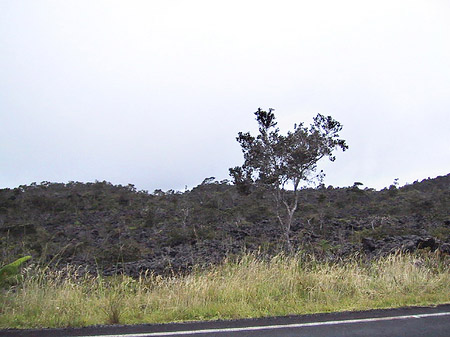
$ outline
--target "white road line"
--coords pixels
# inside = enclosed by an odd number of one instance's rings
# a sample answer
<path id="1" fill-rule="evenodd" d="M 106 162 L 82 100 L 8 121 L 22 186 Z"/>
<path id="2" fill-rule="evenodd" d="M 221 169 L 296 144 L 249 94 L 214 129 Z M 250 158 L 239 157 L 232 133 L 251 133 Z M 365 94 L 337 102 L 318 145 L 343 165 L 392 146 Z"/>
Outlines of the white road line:
<path id="1" fill-rule="evenodd" d="M 445 316 L 450 315 L 450 312 L 444 312 L 442 313 L 421 314 L 413 315 L 397 316 L 387 317 L 356 319 L 333 321 L 302 323 L 281 325 L 259 326 L 235 328 L 227 328 L 209 329 L 186 331 L 160 332 L 147 333 L 129 334 L 104 335 L 88 336 L 80 336 L 83 337 L 143 337 L 166 336 L 174 336 L 198 334 L 217 333 L 234 332 L 253 331 L 277 329 L 290 328 L 312 327 L 317 326 L 337 325 L 359 323 L 376 322 L 380 321 L 397 320 L 416 318 L 417 319 L 431 317 Z"/>

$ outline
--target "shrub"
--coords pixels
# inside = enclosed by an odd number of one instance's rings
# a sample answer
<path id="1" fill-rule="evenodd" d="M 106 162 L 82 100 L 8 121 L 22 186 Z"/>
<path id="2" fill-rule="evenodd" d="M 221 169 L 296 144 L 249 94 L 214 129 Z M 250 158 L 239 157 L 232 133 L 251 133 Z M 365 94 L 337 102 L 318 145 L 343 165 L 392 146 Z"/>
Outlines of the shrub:
<path id="1" fill-rule="evenodd" d="M 19 277 L 19 269 L 21 265 L 30 259 L 31 259 L 31 256 L 25 256 L 21 258 L 20 258 L 15 261 L 0 268 L 0 286 L 4 286 L 11 283 L 17 282 L 17 281 Z"/>

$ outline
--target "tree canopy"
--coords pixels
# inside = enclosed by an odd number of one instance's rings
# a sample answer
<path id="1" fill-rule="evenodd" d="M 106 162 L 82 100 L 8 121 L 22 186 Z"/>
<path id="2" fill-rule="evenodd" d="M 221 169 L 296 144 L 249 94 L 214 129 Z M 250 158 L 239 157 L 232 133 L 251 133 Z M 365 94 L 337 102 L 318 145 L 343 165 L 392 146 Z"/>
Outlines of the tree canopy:
<path id="1" fill-rule="evenodd" d="M 330 116 L 317 115 L 311 125 L 307 127 L 302 123 L 294 126 L 294 130 L 289 132 L 285 135 L 280 134 L 275 121 L 274 108 L 267 111 L 259 109 L 255 113 L 259 128 L 259 133 L 256 138 L 248 132 L 238 134 L 237 140 L 241 145 L 244 156 L 244 164 L 230 169 L 230 174 L 236 184 L 245 190 L 249 184 L 261 184 L 284 188 L 288 183 L 292 183 L 294 190 L 298 189 L 299 184 L 303 181 L 308 182 L 317 177 L 316 172 L 318 161 L 327 156 L 331 161 L 335 160 L 334 150 L 339 148 L 345 151 L 348 147 L 345 140 L 339 138 L 339 133 L 342 129 L 342 125 Z"/>
<path id="2" fill-rule="evenodd" d="M 275 116 L 272 108 L 266 111 L 259 108 L 255 113 L 259 128 L 259 134 L 255 137 L 248 132 L 239 132 L 237 139 L 241 146 L 244 156 L 244 164 L 230 169 L 230 174 L 239 190 L 246 194 L 250 193 L 252 186 L 262 186 L 273 190 L 277 208 L 277 216 L 285 231 L 288 238 L 293 215 L 298 206 L 298 191 L 301 181 L 306 183 L 321 179 L 325 175 L 322 171 L 317 174 L 317 162 L 327 156 L 331 162 L 335 160 L 334 151 L 338 149 L 345 151 L 348 147 L 345 141 L 339 137 L 339 133 L 342 129 L 342 125 L 331 117 L 318 114 L 310 126 L 305 126 L 304 123 L 296 124 L 293 131 L 288 131 L 287 135 L 282 135 L 276 125 Z M 285 192 L 288 185 L 293 189 L 294 198 L 290 201 Z M 281 214 L 279 207 L 286 209 L 285 215 Z"/>

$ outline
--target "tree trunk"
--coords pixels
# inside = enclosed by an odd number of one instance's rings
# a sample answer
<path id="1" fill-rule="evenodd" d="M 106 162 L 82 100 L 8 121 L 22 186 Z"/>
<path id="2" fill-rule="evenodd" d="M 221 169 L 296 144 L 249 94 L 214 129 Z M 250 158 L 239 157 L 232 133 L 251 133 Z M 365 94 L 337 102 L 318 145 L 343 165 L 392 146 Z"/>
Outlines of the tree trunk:
<path id="1" fill-rule="evenodd" d="M 286 247 L 289 253 L 291 254 L 294 252 L 293 249 L 290 239 L 291 229 L 293 220 L 293 216 L 295 211 L 295 209 L 290 209 L 289 211 L 288 209 L 288 214 L 285 225 L 285 231 Z"/>
<path id="2" fill-rule="evenodd" d="M 294 252 L 291 242 L 291 229 L 293 221 L 294 214 L 297 208 L 298 202 L 298 195 L 296 187 L 294 190 L 294 200 L 291 206 L 284 198 L 283 199 L 281 190 L 278 190 L 275 198 L 277 205 L 277 217 L 280 223 L 284 235 L 286 248 L 290 255 Z M 281 202 L 285 206 L 286 212 L 286 217 L 281 217 L 279 208 L 280 210 Z"/>

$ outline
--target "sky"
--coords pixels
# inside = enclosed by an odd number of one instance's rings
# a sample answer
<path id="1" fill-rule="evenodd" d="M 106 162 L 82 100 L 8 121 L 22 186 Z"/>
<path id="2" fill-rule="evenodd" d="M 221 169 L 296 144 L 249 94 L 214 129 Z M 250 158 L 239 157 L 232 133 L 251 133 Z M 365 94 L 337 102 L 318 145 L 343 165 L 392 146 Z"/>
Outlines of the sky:
<path id="1" fill-rule="evenodd" d="M 319 164 L 326 174 L 324 184 L 343 187 L 360 181 L 366 187 L 382 189 L 398 178 L 401 185 L 450 173 L 450 4 L 449 0 L 306 1 L 198 0 L 132 1 L 86 1 L 0 0 L 0 188 L 10 188 L 34 182 L 108 181 L 114 184 L 134 184 L 138 190 L 183 190 L 200 184 L 205 178 L 228 179 L 228 168 L 243 164 L 242 152 L 235 138 L 239 131 L 258 131 L 254 113 L 259 108 L 274 108 L 281 134 L 292 130 L 295 122 L 309 124 L 317 113 L 331 116 L 344 125 L 341 135 L 349 146 L 348 151 L 337 153 L 335 162 Z"/>

